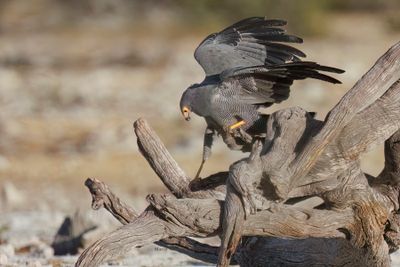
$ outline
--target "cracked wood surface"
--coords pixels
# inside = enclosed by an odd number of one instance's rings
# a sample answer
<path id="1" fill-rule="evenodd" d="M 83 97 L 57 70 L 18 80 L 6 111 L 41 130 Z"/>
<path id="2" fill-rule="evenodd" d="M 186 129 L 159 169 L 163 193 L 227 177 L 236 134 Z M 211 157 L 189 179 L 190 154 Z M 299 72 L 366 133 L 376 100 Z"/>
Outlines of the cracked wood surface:
<path id="1" fill-rule="evenodd" d="M 290 183 L 298 184 L 303 182 L 303 180 L 318 158 L 329 144 L 341 131 L 346 124 L 359 112 L 376 101 L 382 94 L 386 92 L 391 85 L 400 79 L 400 42 L 389 49 L 359 81 L 348 92 L 330 112 L 325 120 L 323 128 L 320 131 L 302 150 L 291 165 L 290 175 Z"/>

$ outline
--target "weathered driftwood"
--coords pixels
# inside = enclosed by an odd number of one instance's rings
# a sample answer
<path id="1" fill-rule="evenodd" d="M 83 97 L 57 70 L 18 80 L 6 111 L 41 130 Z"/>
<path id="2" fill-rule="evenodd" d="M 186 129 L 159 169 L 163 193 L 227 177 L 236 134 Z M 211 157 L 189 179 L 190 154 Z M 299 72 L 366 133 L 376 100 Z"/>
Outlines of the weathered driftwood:
<path id="1" fill-rule="evenodd" d="M 96 210 L 103 207 L 111 213 L 121 224 L 125 225 L 135 220 L 139 215 L 128 205 L 122 201 L 109 189 L 107 185 L 97 179 L 88 178 L 85 183 L 89 190 L 92 196 L 92 208 Z M 209 262 L 216 262 L 217 248 L 201 243 L 189 238 L 183 237 L 169 237 L 154 243 L 159 245 L 188 255 L 194 258 Z"/>
<path id="2" fill-rule="evenodd" d="M 199 259 L 226 267 L 232 259 L 242 266 L 309 266 L 318 265 L 341 266 L 386 266 L 390 264 L 389 252 L 398 249 L 400 222 L 396 212 L 399 208 L 400 130 L 400 42 L 385 53 L 332 110 L 323 122 L 316 120 L 301 108 L 292 108 L 279 111 L 268 117 L 265 141 L 254 141 L 250 156 L 233 164 L 228 172 L 219 173 L 194 184 L 173 159 L 155 133 L 144 120 L 138 120 L 134 126 L 139 148 L 152 167 L 172 194 L 148 195 L 149 207 L 139 215 L 121 201 L 101 182 L 93 179 L 86 182 L 93 196 L 93 207 L 105 206 L 124 226 L 107 235 L 87 248 L 77 261 L 76 266 L 96 266 L 108 259 L 122 254 L 133 247 L 155 242 L 159 245 L 174 249 Z M 359 156 L 364 152 L 385 141 L 385 168 L 377 178 L 361 172 Z M 306 208 L 288 204 L 296 201 L 292 198 L 303 198 L 309 196 L 320 196 L 325 203 L 316 208 Z M 187 237 L 207 237 L 217 235 L 221 236 L 221 247 L 217 248 L 193 240 Z"/>
<path id="3" fill-rule="evenodd" d="M 263 195 L 263 192 L 254 192 L 255 187 L 265 190 L 266 186 L 261 185 L 262 181 L 270 182 L 274 187 L 272 191 L 276 194 L 277 200 L 284 201 L 288 199 L 291 191 L 300 187 L 311 185 L 315 195 L 327 192 L 324 196 L 327 201 L 333 203 L 339 201 L 349 206 L 355 203 L 352 198 L 357 197 L 363 208 L 375 200 L 376 194 L 370 190 L 366 177 L 362 174 L 358 161 L 359 153 L 353 153 L 353 157 L 346 157 L 347 150 L 351 149 L 361 152 L 367 148 L 369 143 L 378 143 L 390 137 L 399 127 L 399 104 L 400 86 L 397 82 L 400 78 L 400 43 L 394 46 L 381 57 L 375 64 L 340 101 L 330 112 L 322 124 L 312 122 L 307 125 L 307 117 L 298 110 L 290 109 L 279 112 L 268 121 L 267 138 L 263 150 L 256 159 L 249 160 L 245 159 L 231 167 L 229 183 L 234 186 L 228 188 L 225 206 L 222 241 L 219 265 L 226 266 L 240 239 L 246 204 L 253 210 L 257 208 L 254 204 L 254 198 L 258 195 Z M 379 114 L 386 119 L 382 126 L 391 128 L 375 136 L 375 140 L 369 140 L 367 135 L 360 130 L 359 126 L 366 122 L 357 120 L 357 113 L 362 117 L 364 109 L 374 121 L 380 120 Z M 382 235 L 368 237 L 366 241 L 375 238 L 381 239 L 371 241 L 371 252 L 376 261 L 383 264 L 389 262 Z M 387 217 L 392 210 L 384 208 L 379 214 L 372 233 L 381 232 Z M 326 188 L 319 192 L 321 183 L 333 183 L 337 184 L 330 189 Z M 347 125 L 355 130 L 347 136 L 343 136 L 342 132 Z M 239 192 L 244 198 L 244 205 L 234 197 Z M 344 176 L 346 181 L 340 181 L 338 176 L 344 171 L 350 172 Z M 362 197 L 351 195 L 361 189 L 363 193 Z M 380 101 L 387 105 L 382 109 Z M 300 192 L 299 196 L 305 196 L 304 192 Z M 362 240 L 356 245 L 364 245 Z M 368 227 L 375 224 L 368 222 Z M 389 113 L 380 112 L 383 109 Z M 361 221 L 369 219 L 362 217 Z M 381 205 L 388 204 L 381 201 Z M 271 199 L 271 193 L 267 198 Z"/>

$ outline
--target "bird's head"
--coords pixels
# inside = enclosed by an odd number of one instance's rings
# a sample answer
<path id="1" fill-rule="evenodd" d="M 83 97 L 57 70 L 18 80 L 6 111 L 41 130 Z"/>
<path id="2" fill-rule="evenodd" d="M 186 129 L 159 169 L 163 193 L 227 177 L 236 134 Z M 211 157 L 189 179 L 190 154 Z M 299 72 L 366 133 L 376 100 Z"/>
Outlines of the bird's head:
<path id="1" fill-rule="evenodd" d="M 180 102 L 180 109 L 182 114 L 186 121 L 189 121 L 191 117 L 190 118 L 191 113 L 193 110 L 193 106 L 195 102 L 195 98 L 196 90 L 195 85 L 193 85 L 186 89 L 182 95 Z"/>
<path id="2" fill-rule="evenodd" d="M 191 117 L 190 116 L 192 111 L 190 98 L 185 95 L 185 93 L 184 93 L 181 98 L 180 105 L 180 109 L 183 116 L 186 121 L 189 121 Z"/>

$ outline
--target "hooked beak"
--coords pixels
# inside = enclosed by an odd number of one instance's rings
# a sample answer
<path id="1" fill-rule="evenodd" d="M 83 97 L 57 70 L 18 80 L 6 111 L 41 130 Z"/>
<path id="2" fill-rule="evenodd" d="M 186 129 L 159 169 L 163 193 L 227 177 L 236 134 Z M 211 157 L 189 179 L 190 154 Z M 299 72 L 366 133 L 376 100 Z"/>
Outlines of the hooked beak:
<path id="1" fill-rule="evenodd" d="M 182 112 L 183 116 L 186 121 L 190 121 L 191 118 L 190 115 L 191 112 L 189 108 L 185 106 L 184 108 L 183 106 Z"/>

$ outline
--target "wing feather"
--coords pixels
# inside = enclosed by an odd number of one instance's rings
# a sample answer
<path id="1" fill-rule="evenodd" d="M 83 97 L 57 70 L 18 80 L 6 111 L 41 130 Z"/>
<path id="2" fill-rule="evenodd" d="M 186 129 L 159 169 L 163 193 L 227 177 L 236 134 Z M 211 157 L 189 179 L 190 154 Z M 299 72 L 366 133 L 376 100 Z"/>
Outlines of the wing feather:
<path id="1" fill-rule="evenodd" d="M 205 72 L 207 76 L 219 74 L 225 70 L 239 66 L 246 67 L 267 64 L 282 64 L 290 60 L 298 61 L 299 57 L 303 57 L 306 55 L 297 49 L 283 43 L 301 43 L 302 39 L 298 37 L 286 34 L 285 30 L 279 27 L 286 25 L 286 21 L 280 20 L 271 20 L 261 17 L 254 17 L 242 20 L 230 26 L 218 33 L 213 33 L 203 40 L 196 50 L 194 56 Z"/>
<path id="2" fill-rule="evenodd" d="M 344 73 L 341 69 L 320 65 L 314 62 L 302 61 L 304 62 L 293 62 L 277 65 L 267 65 L 247 67 L 242 68 L 240 67 L 227 70 L 220 74 L 220 79 L 224 85 L 220 88 L 235 88 L 235 97 L 239 98 L 244 103 L 268 107 L 274 103 L 278 103 L 287 99 L 290 93 L 290 87 L 294 80 L 300 80 L 308 78 L 312 78 L 332 83 L 340 83 L 340 81 L 326 74 L 319 72 L 322 71 L 333 73 Z"/>

